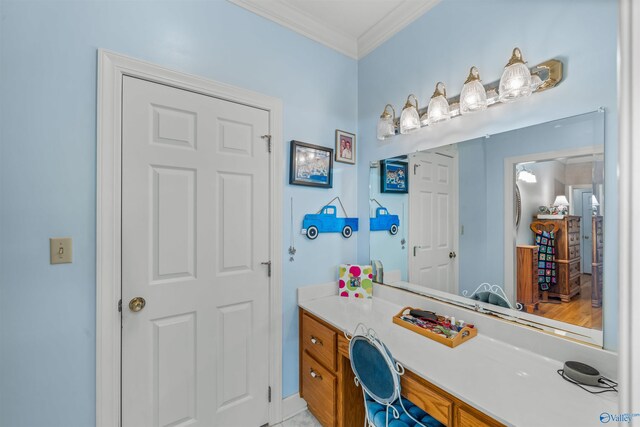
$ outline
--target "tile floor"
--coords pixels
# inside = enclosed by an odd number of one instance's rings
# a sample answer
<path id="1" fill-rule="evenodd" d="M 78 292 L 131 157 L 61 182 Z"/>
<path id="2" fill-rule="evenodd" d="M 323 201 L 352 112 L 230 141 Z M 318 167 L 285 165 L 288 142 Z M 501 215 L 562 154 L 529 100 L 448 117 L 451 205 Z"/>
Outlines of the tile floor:
<path id="1" fill-rule="evenodd" d="M 302 412 L 289 419 L 284 421 L 281 423 L 272 427 L 321 427 L 321 425 L 315 417 L 307 410 Z"/>

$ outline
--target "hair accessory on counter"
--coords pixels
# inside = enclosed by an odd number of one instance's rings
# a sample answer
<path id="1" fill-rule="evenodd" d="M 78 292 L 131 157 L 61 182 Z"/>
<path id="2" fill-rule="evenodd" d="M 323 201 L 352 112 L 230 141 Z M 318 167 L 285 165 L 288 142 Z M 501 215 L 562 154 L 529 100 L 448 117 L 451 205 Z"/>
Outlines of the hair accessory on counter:
<path id="1" fill-rule="evenodd" d="M 430 311 L 418 310 L 413 309 L 408 313 L 412 316 L 420 319 L 426 321 L 428 321 L 436 323 L 438 322 L 438 317 L 435 313 Z"/>

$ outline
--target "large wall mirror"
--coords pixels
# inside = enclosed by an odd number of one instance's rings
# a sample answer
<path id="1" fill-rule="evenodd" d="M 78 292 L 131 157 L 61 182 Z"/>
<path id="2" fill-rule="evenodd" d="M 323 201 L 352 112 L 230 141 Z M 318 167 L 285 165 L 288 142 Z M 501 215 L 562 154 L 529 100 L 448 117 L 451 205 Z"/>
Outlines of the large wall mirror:
<path id="1" fill-rule="evenodd" d="M 370 257 L 375 267 L 377 281 L 495 314 L 600 346 L 603 342 L 603 310 L 608 309 L 602 290 L 616 284 L 607 282 L 603 264 L 605 239 L 604 146 L 604 110 L 580 115 L 459 143 L 372 162 L 370 166 Z M 400 225 L 393 229 L 379 225 L 392 222 Z"/>

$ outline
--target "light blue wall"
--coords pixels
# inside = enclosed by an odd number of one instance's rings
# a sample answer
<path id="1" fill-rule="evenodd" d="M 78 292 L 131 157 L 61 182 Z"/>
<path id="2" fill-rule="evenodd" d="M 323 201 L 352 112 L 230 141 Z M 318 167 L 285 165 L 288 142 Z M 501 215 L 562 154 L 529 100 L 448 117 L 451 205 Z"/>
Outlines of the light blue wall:
<path id="1" fill-rule="evenodd" d="M 530 2 L 506 0 L 445 0 L 361 60 L 358 65 L 358 124 L 360 139 L 358 178 L 361 191 L 358 197 L 359 216 L 366 217 L 368 209 L 364 184 L 369 178 L 368 162 L 441 145 L 463 141 L 592 111 L 602 106 L 607 110 L 605 122 L 605 189 L 608 216 L 605 223 L 606 234 L 614 241 L 618 231 L 616 222 L 617 196 L 608 187 L 616 181 L 617 143 L 616 49 L 617 21 L 617 2 L 613 0 L 586 0 L 578 2 L 538 1 L 534 5 Z M 399 114 L 409 92 L 418 95 L 421 106 L 427 103 L 437 80 L 447 83 L 449 96 L 458 94 L 471 66 L 476 65 L 486 83 L 499 78 L 512 50 L 516 45 L 522 49 L 525 59 L 532 65 L 553 58 L 561 58 L 565 64 L 565 79 L 558 87 L 508 106 L 498 106 L 487 111 L 422 130 L 416 134 L 399 136 L 383 141 L 375 139 L 376 122 L 386 103 L 392 103 Z M 605 346 L 610 349 L 617 349 L 617 308 L 604 312 Z M 358 240 L 358 260 L 363 263 L 369 256 L 367 230 L 362 230 Z M 605 257 L 614 267 L 617 259 L 616 244 L 605 247 Z M 617 303 L 617 288 L 611 286 L 604 298 Z M 609 283 L 618 283 L 614 268 Z"/>
<path id="2" fill-rule="evenodd" d="M 105 48 L 165 66 L 267 94 L 283 100 L 285 153 L 292 139 L 333 147 L 335 128 L 355 132 L 357 122 L 357 62 L 225 1 L 77 1 L 1 1 L 0 18 L 0 203 L 0 416 L 0 426 L 91 426 L 95 421 L 95 319 L 96 49 Z M 338 263 L 356 261 L 356 235 L 347 242 L 337 234 L 319 236 L 313 243 L 296 234 L 297 253 L 294 262 L 288 262 L 289 226 L 284 231 L 283 330 L 284 334 L 283 395 L 297 393 L 298 369 L 296 287 L 336 279 Z M 297 234 L 303 214 L 316 210 L 335 195 L 341 195 L 346 208 L 355 213 L 356 167 L 337 163 L 332 191 L 289 186 L 287 173 L 283 179 L 285 224 L 289 224 L 290 197 L 294 197 Z M 74 264 L 51 266 L 48 261 L 48 237 L 72 236 L 74 240 Z"/>

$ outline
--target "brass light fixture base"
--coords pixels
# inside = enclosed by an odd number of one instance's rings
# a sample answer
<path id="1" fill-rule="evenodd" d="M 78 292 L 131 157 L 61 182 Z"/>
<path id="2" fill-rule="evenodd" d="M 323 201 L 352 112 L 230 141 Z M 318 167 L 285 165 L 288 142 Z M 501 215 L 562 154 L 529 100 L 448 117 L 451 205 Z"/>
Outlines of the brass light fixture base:
<path id="1" fill-rule="evenodd" d="M 531 94 L 539 93 L 555 87 L 562 82 L 563 76 L 563 63 L 557 59 L 551 59 L 529 68 L 532 75 L 537 75 L 542 80 L 542 84 Z M 490 83 L 483 85 L 488 94 L 492 90 L 497 92 L 499 87 L 499 79 Z M 460 95 L 458 95 L 453 97 L 447 98 L 449 105 L 459 104 L 460 99 Z M 418 109 L 419 116 L 422 117 L 422 115 L 426 113 L 427 108 L 423 107 L 422 109 Z M 499 101 L 488 105 L 489 108 L 502 104 Z M 395 122 L 397 129 L 399 124 L 399 119 L 397 118 Z M 408 98 L 406 103 L 411 106 Z"/>

